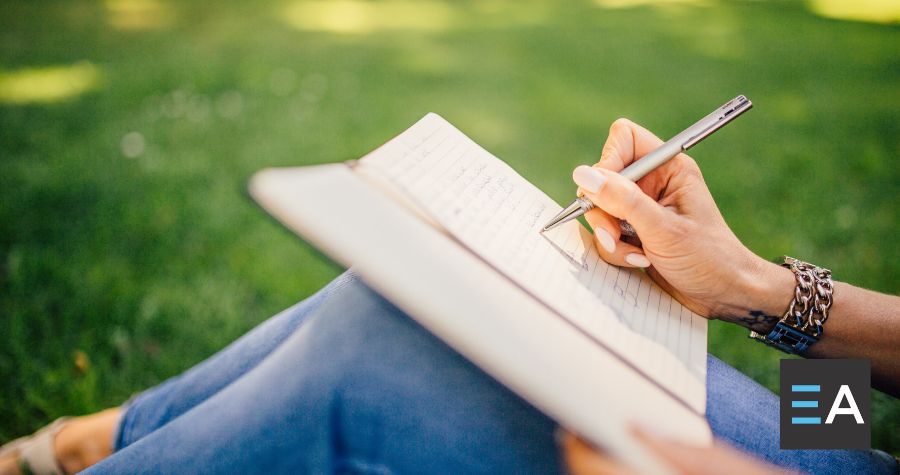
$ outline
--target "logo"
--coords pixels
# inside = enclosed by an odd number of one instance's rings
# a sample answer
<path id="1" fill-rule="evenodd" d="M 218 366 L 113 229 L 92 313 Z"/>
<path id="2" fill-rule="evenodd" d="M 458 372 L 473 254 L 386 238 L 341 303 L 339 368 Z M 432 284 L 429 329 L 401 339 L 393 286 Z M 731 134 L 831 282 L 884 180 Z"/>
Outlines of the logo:
<path id="1" fill-rule="evenodd" d="M 781 449 L 871 449 L 870 416 L 870 361 L 863 359 L 799 360 L 781 360 L 780 445 Z"/>

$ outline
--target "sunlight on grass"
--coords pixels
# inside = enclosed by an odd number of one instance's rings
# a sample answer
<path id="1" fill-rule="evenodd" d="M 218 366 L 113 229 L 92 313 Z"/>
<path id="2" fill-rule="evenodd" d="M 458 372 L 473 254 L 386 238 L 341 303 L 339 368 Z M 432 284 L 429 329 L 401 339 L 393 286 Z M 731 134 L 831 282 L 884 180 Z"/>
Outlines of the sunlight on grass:
<path id="1" fill-rule="evenodd" d="M 723 60 L 738 61 L 745 56 L 747 51 L 745 42 L 741 35 L 737 33 L 742 20 L 740 16 L 732 11 L 720 9 L 711 9 L 706 13 L 715 20 L 703 22 L 688 22 L 684 20 L 692 15 L 688 8 L 674 8 L 662 7 L 657 12 L 661 18 L 666 18 L 665 29 L 675 35 L 695 52 L 704 56 Z"/>
<path id="2" fill-rule="evenodd" d="M 593 0 L 593 3 L 598 6 L 606 8 L 625 8 L 636 7 L 646 5 L 688 5 L 709 5 L 712 3 L 708 0 Z"/>
<path id="3" fill-rule="evenodd" d="M 437 75 L 451 74 L 464 68 L 466 63 L 459 51 L 438 41 L 429 41 L 424 39 L 404 46 L 402 55 L 398 55 L 393 60 L 397 65 L 405 70 L 418 74 Z"/>
<path id="4" fill-rule="evenodd" d="M 105 5 L 108 15 L 107 22 L 114 28 L 122 30 L 150 30 L 162 28 L 171 24 L 174 19 L 174 13 L 171 6 L 158 0 L 106 0 Z"/>
<path id="5" fill-rule="evenodd" d="M 824 17 L 846 20 L 851 20 L 887 24 L 900 23 L 900 0 L 812 0 L 808 2 L 811 12 Z"/>
<path id="6" fill-rule="evenodd" d="M 27 103 L 49 103 L 67 99 L 80 95 L 97 87 L 102 73 L 99 68 L 88 62 L 80 62 L 70 66 L 58 66 L 22 69 L 9 72 L 0 72 L 0 103 L 22 104 Z"/>
<path id="7" fill-rule="evenodd" d="M 0 301 L 0 375 L 0 442 L 31 432 L 56 417 L 108 408 L 206 358 L 270 315 L 319 289 L 341 269 L 261 212 L 244 194 L 247 176 L 261 167 L 310 165 L 349 158 L 380 144 L 430 109 L 440 113 L 562 202 L 572 198 L 571 168 L 597 160 L 610 122 L 621 114 L 643 123 L 662 136 L 670 136 L 731 94 L 746 93 L 759 107 L 693 152 L 724 216 L 749 248 L 763 256 L 796 255 L 832 268 L 841 280 L 893 294 L 900 293 L 900 246 L 896 246 L 900 169 L 897 165 L 898 83 L 897 26 L 832 19 L 813 9 L 814 0 L 586 0 L 559 2 L 544 0 L 282 0 L 205 2 L 197 0 L 23 0 L 0 3 Z M 778 387 L 778 354 L 748 340 L 741 328 L 711 321 L 710 352 L 774 390 Z M 872 445 L 900 456 L 900 401 L 872 392 Z M 859 14 L 868 0 L 844 0 Z"/>
<path id="8" fill-rule="evenodd" d="M 318 0 L 314 1 L 296 1 L 283 10 L 283 18 L 290 25 L 300 30 L 321 31 L 350 34 L 367 33 L 386 30 L 442 31 L 455 25 L 461 18 L 456 11 L 445 3 L 429 1 L 390 0 L 376 3 L 356 0 L 337 0 L 333 1 Z"/>

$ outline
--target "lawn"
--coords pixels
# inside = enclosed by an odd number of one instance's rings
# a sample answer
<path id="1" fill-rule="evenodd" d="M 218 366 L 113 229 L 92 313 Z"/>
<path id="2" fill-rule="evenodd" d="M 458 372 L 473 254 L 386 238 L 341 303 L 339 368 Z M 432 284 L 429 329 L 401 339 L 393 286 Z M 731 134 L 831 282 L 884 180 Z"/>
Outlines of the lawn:
<path id="1" fill-rule="evenodd" d="M 761 256 L 793 255 L 833 269 L 835 278 L 896 295 L 900 290 L 898 211 L 900 190 L 900 26 L 830 17 L 800 2 L 554 2 L 281 2 L 110 0 L 104 2 L 31 0 L 0 3 L 0 380 L 0 441 L 28 432 L 57 416 L 98 411 L 193 365 L 278 310 L 306 297 L 341 270 L 273 222 L 246 197 L 247 178 L 260 167 L 332 162 L 361 156 L 430 111 L 438 112 L 562 203 L 573 196 L 570 169 L 596 160 L 610 122 L 624 115 L 667 137 L 740 92 L 750 97 L 757 107 L 693 152 L 723 213 L 739 237 Z M 710 328 L 710 351 L 775 390 L 780 354 L 747 339 L 744 330 L 716 322 Z M 879 447 L 900 455 L 900 402 L 875 392 L 873 441 Z"/>

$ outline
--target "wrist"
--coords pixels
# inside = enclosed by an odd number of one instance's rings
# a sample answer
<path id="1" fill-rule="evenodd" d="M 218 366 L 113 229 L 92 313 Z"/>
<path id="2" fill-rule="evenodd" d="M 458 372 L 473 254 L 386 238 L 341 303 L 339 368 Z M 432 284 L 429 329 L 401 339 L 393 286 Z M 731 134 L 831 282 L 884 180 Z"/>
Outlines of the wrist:
<path id="1" fill-rule="evenodd" d="M 786 311 L 794 295 L 794 290 L 796 286 L 796 278 L 791 270 L 778 264 L 759 258 L 759 267 L 755 277 L 755 286 L 751 287 L 748 293 L 753 310 L 761 312 L 767 315 L 773 315 L 780 319 Z"/>
<path id="2" fill-rule="evenodd" d="M 791 301 L 796 281 L 792 272 L 786 268 L 752 254 L 737 275 L 736 284 L 733 291 L 734 298 L 729 310 L 720 318 L 745 327 L 756 332 L 766 334 L 771 331 L 786 311 Z"/>

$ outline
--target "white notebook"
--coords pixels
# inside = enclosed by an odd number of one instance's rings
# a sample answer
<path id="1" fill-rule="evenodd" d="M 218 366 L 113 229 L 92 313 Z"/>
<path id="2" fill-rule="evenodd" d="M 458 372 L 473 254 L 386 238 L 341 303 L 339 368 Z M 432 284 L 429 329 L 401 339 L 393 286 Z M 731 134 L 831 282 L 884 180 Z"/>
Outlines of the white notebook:
<path id="1" fill-rule="evenodd" d="M 340 263 L 354 267 L 366 282 L 480 367 L 558 421 L 644 470 L 661 470 L 628 436 L 624 426 L 637 421 L 692 442 L 709 442 L 710 434 L 704 419 L 707 321 L 683 307 L 641 272 L 608 265 L 598 257 L 590 232 L 575 220 L 542 235 L 537 230 L 562 208 L 553 200 L 439 116 L 432 113 L 360 160 L 327 166 L 263 170 L 251 181 L 251 193 L 271 214 Z"/>

